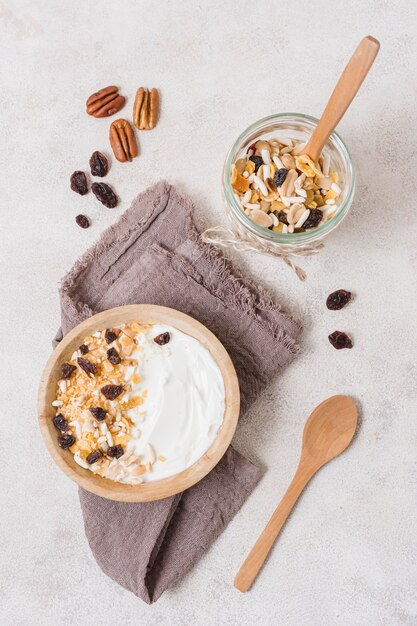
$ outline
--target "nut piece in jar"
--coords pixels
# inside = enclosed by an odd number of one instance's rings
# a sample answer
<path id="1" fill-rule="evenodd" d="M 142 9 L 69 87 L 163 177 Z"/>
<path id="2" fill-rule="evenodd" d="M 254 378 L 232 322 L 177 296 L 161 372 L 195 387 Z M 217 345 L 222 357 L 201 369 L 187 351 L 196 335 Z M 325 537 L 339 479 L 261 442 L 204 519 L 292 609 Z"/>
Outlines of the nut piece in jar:
<path id="1" fill-rule="evenodd" d="M 125 98 L 119 95 L 117 86 L 109 86 L 94 93 L 89 97 L 86 103 L 86 113 L 97 118 L 107 117 L 112 115 L 121 110 L 125 103 Z"/>
<path id="2" fill-rule="evenodd" d="M 260 226 L 282 234 L 300 233 L 316 228 L 332 218 L 338 211 L 338 201 L 342 191 L 339 185 L 339 174 L 331 169 L 331 159 L 326 149 L 316 164 L 308 155 L 303 154 L 303 144 L 289 137 L 272 137 L 267 140 L 261 139 L 251 144 L 244 155 L 240 153 L 231 167 L 230 182 L 241 208 L 251 220 Z"/>
<path id="3" fill-rule="evenodd" d="M 150 130 L 154 128 L 158 120 L 159 110 L 159 94 L 156 88 L 149 90 L 141 86 L 137 91 L 133 109 L 133 121 L 137 129 L 142 130 Z"/>
<path id="4" fill-rule="evenodd" d="M 132 161 L 132 159 L 138 155 L 138 151 L 137 142 L 132 128 L 129 122 L 124 119 L 118 119 L 111 124 L 109 136 L 112 149 L 116 159 L 120 162 Z"/>

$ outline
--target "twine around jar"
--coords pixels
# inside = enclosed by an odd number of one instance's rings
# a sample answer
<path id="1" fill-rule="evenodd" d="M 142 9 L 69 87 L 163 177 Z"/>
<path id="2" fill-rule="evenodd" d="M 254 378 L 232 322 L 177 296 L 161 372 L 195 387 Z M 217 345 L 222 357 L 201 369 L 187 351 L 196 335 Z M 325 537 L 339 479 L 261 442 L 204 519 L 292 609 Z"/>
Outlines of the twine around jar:
<path id="1" fill-rule="evenodd" d="M 305 281 L 307 276 L 306 272 L 300 267 L 295 264 L 292 258 L 296 256 L 303 257 L 311 256 L 316 254 L 325 246 L 322 242 L 299 245 L 283 244 L 269 241 L 251 232 L 240 223 L 231 211 L 227 204 L 226 207 L 230 224 L 230 228 L 218 227 L 213 227 L 205 230 L 201 235 L 203 241 L 220 247 L 229 248 L 239 251 L 254 251 L 273 255 L 280 258 L 290 267 L 291 267 L 301 281 Z"/>

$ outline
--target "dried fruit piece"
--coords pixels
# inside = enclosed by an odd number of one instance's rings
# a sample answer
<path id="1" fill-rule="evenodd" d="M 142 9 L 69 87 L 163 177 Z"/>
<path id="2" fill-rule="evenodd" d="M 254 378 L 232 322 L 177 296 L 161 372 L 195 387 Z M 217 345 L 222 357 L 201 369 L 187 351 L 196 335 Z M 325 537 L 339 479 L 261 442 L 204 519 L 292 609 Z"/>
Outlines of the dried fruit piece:
<path id="1" fill-rule="evenodd" d="M 101 391 L 104 396 L 109 400 L 113 400 L 117 398 L 123 391 L 123 387 L 124 386 L 120 385 L 109 384 L 101 388 Z"/>
<path id="2" fill-rule="evenodd" d="M 63 449 L 67 449 L 72 446 L 75 442 L 75 437 L 71 434 L 63 434 L 58 436 L 58 442 L 59 446 Z"/>
<path id="3" fill-rule="evenodd" d="M 296 168 L 300 171 L 306 174 L 307 178 L 308 177 L 314 178 L 315 175 L 322 177 L 323 175 L 320 169 L 312 159 L 308 155 L 304 154 L 296 157 L 295 162 Z"/>
<path id="4" fill-rule="evenodd" d="M 75 171 L 70 178 L 70 186 L 72 190 L 81 195 L 84 195 L 88 193 L 88 187 L 86 175 L 83 171 Z"/>
<path id="5" fill-rule="evenodd" d="M 288 225 L 288 222 L 287 215 L 284 211 L 280 211 L 277 213 L 275 213 L 279 221 L 280 222 L 284 224 Z"/>
<path id="6" fill-rule="evenodd" d="M 101 407 L 93 407 L 89 409 L 96 421 L 100 422 L 105 420 L 108 412 Z"/>
<path id="7" fill-rule="evenodd" d="M 132 161 L 132 159 L 138 155 L 138 148 L 134 132 L 129 122 L 124 119 L 118 119 L 113 122 L 110 127 L 110 134 L 109 132 L 110 143 L 116 159 L 120 162 Z"/>
<path id="8" fill-rule="evenodd" d="M 89 346 L 86 344 L 82 344 L 79 348 L 80 353 L 83 355 L 87 354 L 89 351 Z"/>
<path id="9" fill-rule="evenodd" d="M 113 365 L 117 365 L 121 363 L 121 359 L 116 349 L 114 348 L 110 348 L 107 352 L 107 357 L 109 362 Z"/>
<path id="10" fill-rule="evenodd" d="M 352 342 L 350 338 L 346 333 L 339 331 L 334 331 L 328 338 L 332 346 L 337 349 L 352 348 L 353 346 Z"/>
<path id="11" fill-rule="evenodd" d="M 70 429 L 67 421 L 65 417 L 60 413 L 56 415 L 55 415 L 53 419 L 53 423 L 56 429 L 60 431 L 62 433 L 68 432 Z"/>
<path id="12" fill-rule="evenodd" d="M 108 161 L 106 157 L 99 151 L 95 151 L 90 158 L 89 163 L 92 175 L 94 176 L 103 177 L 107 175 L 109 167 L 108 166 Z"/>
<path id="13" fill-rule="evenodd" d="M 249 188 L 249 182 L 248 178 L 246 178 L 239 174 L 235 166 L 233 164 L 231 175 L 231 185 L 237 192 L 241 193 L 245 193 Z"/>
<path id="14" fill-rule="evenodd" d="M 123 447 L 119 444 L 114 446 L 109 447 L 107 451 L 107 455 L 111 458 L 115 458 L 117 459 L 121 457 L 123 455 L 124 451 Z"/>
<path id="15" fill-rule="evenodd" d="M 263 163 L 263 160 L 261 156 L 255 155 L 253 155 L 249 157 L 249 160 L 253 162 L 255 166 L 254 174 L 255 172 L 256 174 L 259 168 Z"/>
<path id="16" fill-rule="evenodd" d="M 133 120 L 136 127 L 140 130 L 150 130 L 154 128 L 158 120 L 159 108 L 159 95 L 157 89 L 153 88 L 149 91 L 145 87 L 140 87 L 137 91 L 134 104 L 133 113 Z"/>
<path id="17" fill-rule="evenodd" d="M 61 365 L 62 377 L 62 378 L 66 380 L 70 378 L 71 374 L 76 370 L 76 366 L 69 363 L 64 363 Z"/>
<path id="18" fill-rule="evenodd" d="M 331 310 L 340 310 L 350 301 L 351 297 L 351 292 L 347 291 L 343 289 L 341 289 L 332 293 L 327 297 L 326 304 L 327 308 Z"/>
<path id="19" fill-rule="evenodd" d="M 99 460 L 103 455 L 101 451 L 102 450 L 96 449 L 92 451 L 86 458 L 87 463 L 91 465 L 92 464 Z"/>
<path id="20" fill-rule="evenodd" d="M 109 344 L 115 341 L 121 332 L 117 329 L 107 329 L 105 332 L 105 340 L 107 344 Z"/>
<path id="21" fill-rule="evenodd" d="M 303 224 L 303 229 L 308 229 L 317 227 L 322 219 L 323 215 L 322 211 L 319 209 L 311 209 L 308 217 Z"/>
<path id="22" fill-rule="evenodd" d="M 125 97 L 118 95 L 118 88 L 115 86 L 109 86 L 94 93 L 89 97 L 86 103 L 86 112 L 91 115 L 97 118 L 107 117 L 112 115 L 119 111 L 125 105 Z"/>
<path id="23" fill-rule="evenodd" d="M 112 208 L 116 207 L 118 202 L 117 197 L 113 190 L 110 187 L 110 186 L 104 183 L 96 183 L 96 182 L 92 184 L 92 190 L 97 199 L 105 206 L 108 208 Z"/>
<path id="24" fill-rule="evenodd" d="M 280 187 L 283 183 L 284 182 L 289 170 L 285 168 L 279 168 L 275 173 L 274 178 L 274 182 L 277 187 Z"/>
<path id="25" fill-rule="evenodd" d="M 84 214 L 80 214 L 76 216 L 76 222 L 81 228 L 85 229 L 89 227 L 90 226 L 90 222 L 87 216 L 83 215 Z"/>
<path id="26" fill-rule="evenodd" d="M 154 338 L 154 342 L 161 346 L 167 344 L 170 340 L 170 334 L 169 332 L 165 332 L 160 334 L 155 337 Z"/>
<path id="27" fill-rule="evenodd" d="M 87 374 L 89 378 L 97 374 L 98 370 L 98 368 L 97 364 L 93 363 L 89 360 L 81 357 L 77 357 L 77 362 L 81 369 Z"/>

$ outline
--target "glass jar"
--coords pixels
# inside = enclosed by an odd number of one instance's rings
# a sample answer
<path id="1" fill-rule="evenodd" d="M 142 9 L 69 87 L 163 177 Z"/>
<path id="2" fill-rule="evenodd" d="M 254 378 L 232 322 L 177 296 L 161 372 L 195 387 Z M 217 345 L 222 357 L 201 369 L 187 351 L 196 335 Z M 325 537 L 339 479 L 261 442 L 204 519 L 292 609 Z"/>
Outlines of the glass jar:
<path id="1" fill-rule="evenodd" d="M 355 191 L 355 173 L 351 157 L 345 144 L 337 133 L 333 132 L 323 150 L 323 154 L 329 153 L 331 169 L 339 174 L 339 185 L 342 190 L 337 202 L 338 208 L 334 216 L 319 227 L 292 234 L 278 233 L 261 226 L 252 221 L 242 208 L 230 183 L 232 165 L 237 159 L 245 156 L 249 146 L 260 139 L 272 139 L 277 136 L 286 137 L 303 143 L 308 141 L 318 122 L 316 118 L 307 115 L 294 113 L 282 113 L 266 117 L 254 123 L 239 136 L 228 153 L 223 170 L 223 191 L 226 202 L 226 209 L 229 215 L 232 231 L 227 231 L 229 235 L 221 234 L 222 229 L 210 229 L 204 233 L 204 239 L 212 243 L 225 246 L 230 245 L 236 249 L 252 249 L 282 257 L 288 264 L 297 269 L 291 261 L 291 256 L 306 256 L 317 253 L 323 246 L 322 240 L 340 224 L 349 211 Z M 299 277 L 303 278 L 304 271 L 300 270 Z"/>

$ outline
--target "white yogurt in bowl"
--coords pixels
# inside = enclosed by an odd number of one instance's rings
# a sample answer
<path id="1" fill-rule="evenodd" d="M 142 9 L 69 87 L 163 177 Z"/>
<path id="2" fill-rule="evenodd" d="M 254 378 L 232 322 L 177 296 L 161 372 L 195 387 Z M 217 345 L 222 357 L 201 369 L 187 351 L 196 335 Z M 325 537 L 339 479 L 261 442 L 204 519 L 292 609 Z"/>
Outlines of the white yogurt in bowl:
<path id="1" fill-rule="evenodd" d="M 131 431 L 132 439 L 130 445 L 137 456 L 146 457 L 147 444 L 150 444 L 158 456 L 162 456 L 165 460 L 154 465 L 152 471 L 143 476 L 145 481 L 154 481 L 174 475 L 188 468 L 202 456 L 212 444 L 223 421 L 225 406 L 225 392 L 223 380 L 220 370 L 210 353 L 198 340 L 170 326 L 155 325 L 138 337 L 138 348 L 133 351 L 132 358 L 137 360 L 138 364 L 135 368 L 141 379 L 139 383 L 132 385 L 131 395 L 143 397 L 143 404 L 127 411 L 133 423 L 138 426 Z M 167 332 L 171 335 L 167 345 L 160 346 L 154 342 L 154 337 Z M 139 436 L 134 436 L 137 429 Z"/>

